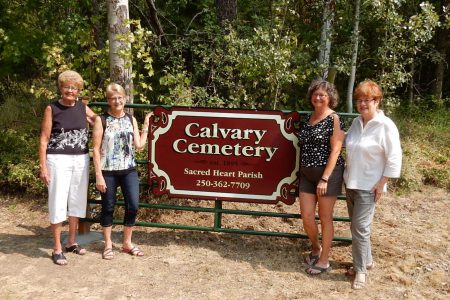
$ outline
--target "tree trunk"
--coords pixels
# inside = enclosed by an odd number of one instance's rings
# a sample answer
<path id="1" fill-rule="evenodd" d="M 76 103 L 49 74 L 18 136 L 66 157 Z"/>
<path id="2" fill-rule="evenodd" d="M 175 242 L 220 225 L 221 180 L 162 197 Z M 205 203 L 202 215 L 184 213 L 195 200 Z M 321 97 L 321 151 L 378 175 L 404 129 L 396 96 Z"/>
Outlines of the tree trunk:
<path id="1" fill-rule="evenodd" d="M 446 59 L 449 46 L 450 31 L 448 29 L 438 28 L 436 36 L 436 43 L 437 43 L 436 47 L 438 51 L 440 57 L 437 61 L 435 72 L 435 79 L 436 79 L 433 92 L 435 99 L 442 99 L 442 95 L 444 76 L 446 65 Z"/>
<path id="2" fill-rule="evenodd" d="M 123 52 L 131 54 L 131 44 L 120 39 L 119 35 L 127 35 L 130 31 L 130 26 L 124 23 L 129 19 L 129 11 L 128 0 L 108 0 L 108 29 L 109 47 L 110 73 L 111 81 L 119 84 L 123 86 L 128 96 L 127 102 L 133 103 L 133 93 L 132 70 L 132 62 L 126 59 L 120 52 Z"/>
<path id="3" fill-rule="evenodd" d="M 409 105 L 412 105 L 414 101 L 414 81 L 415 67 L 415 63 L 414 58 L 411 63 L 411 69 L 410 71 L 411 75 L 409 83 L 408 100 Z"/>
<path id="4" fill-rule="evenodd" d="M 334 17 L 335 4 L 335 0 L 325 0 L 324 2 L 323 17 L 323 21 L 322 25 L 320 45 L 319 58 L 319 65 L 321 69 L 321 77 L 325 80 L 328 76 L 328 71 L 330 63 L 331 42 L 332 24 Z"/>
<path id="5" fill-rule="evenodd" d="M 223 24 L 228 21 L 229 22 L 236 20 L 237 16 L 237 0 L 215 0 L 216 7 L 217 11 L 217 16 L 220 23 Z"/>
<path id="6" fill-rule="evenodd" d="M 360 0 L 355 0 L 355 16 L 354 27 L 352 37 L 353 45 L 351 65 L 350 76 L 348 83 L 347 92 L 347 99 L 346 104 L 347 112 L 350 113 L 353 111 L 353 90 L 355 81 L 356 69 L 358 49 L 359 35 L 359 29 L 360 7 Z"/>
<path id="7" fill-rule="evenodd" d="M 103 27 L 101 22 L 100 22 L 94 18 L 93 24 L 93 28 L 94 40 L 96 44 L 96 49 L 103 49 L 104 47 L 104 40 L 102 37 L 102 33 L 104 33 L 104 27 Z M 92 0 L 92 15 L 91 17 L 100 15 L 100 11 L 99 0 Z"/>
<path id="8" fill-rule="evenodd" d="M 95 44 L 95 48 L 98 50 L 104 49 L 105 45 L 105 35 L 106 25 L 104 21 L 96 18 L 101 15 L 102 10 L 100 6 L 100 0 L 91 0 L 92 9 L 89 13 L 89 17 L 92 21 L 93 36 Z M 91 72 L 92 76 L 91 81 L 95 86 L 100 87 L 101 83 L 105 81 L 105 76 L 108 76 L 102 72 Z"/>
<path id="9" fill-rule="evenodd" d="M 151 25 L 158 36 L 160 41 L 164 43 L 166 45 L 168 44 L 167 41 L 166 37 L 158 16 L 156 6 L 154 0 L 146 0 L 147 6 L 149 7 L 150 15 L 150 21 Z"/>

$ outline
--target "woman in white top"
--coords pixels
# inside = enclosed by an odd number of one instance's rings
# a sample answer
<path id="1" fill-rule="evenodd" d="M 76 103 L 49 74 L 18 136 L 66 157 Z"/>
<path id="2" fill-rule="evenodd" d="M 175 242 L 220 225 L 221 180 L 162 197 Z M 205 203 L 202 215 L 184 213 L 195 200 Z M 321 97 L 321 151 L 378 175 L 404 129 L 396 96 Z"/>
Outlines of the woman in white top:
<path id="1" fill-rule="evenodd" d="M 379 108 L 383 94 L 381 87 L 370 79 L 359 83 L 354 92 L 357 109 L 361 116 L 354 119 L 346 137 L 346 167 L 344 173 L 348 211 L 351 219 L 352 245 L 353 269 L 348 270 L 349 275 L 355 275 L 351 288 L 358 289 L 364 288 L 366 282 L 367 272 L 374 264 L 371 252 L 370 233 L 370 227 L 374 216 L 375 206 L 380 200 L 382 195 L 386 190 L 386 184 L 389 178 L 399 178 L 401 169 L 402 153 L 398 129 L 391 119 L 385 116 Z"/>

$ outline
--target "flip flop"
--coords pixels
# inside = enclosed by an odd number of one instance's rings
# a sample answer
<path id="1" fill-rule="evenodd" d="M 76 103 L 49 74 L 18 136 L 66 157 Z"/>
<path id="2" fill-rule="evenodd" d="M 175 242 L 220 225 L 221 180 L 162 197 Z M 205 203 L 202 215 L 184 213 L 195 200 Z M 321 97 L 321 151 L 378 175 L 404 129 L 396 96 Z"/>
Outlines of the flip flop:
<path id="1" fill-rule="evenodd" d="M 112 249 L 113 248 L 108 248 L 104 249 L 104 250 L 102 254 L 102 258 L 106 260 L 112 260 L 114 257 L 114 253 Z"/>
<path id="2" fill-rule="evenodd" d="M 86 249 L 83 248 L 77 244 L 75 244 L 69 247 L 66 246 L 65 249 L 66 252 L 71 252 L 79 255 L 83 255 L 86 254 Z"/>
<path id="3" fill-rule="evenodd" d="M 306 256 L 304 260 L 307 265 L 311 266 L 315 265 L 315 263 L 319 260 L 320 256 L 320 254 L 316 255 L 313 255 L 312 252 L 307 255 L 309 256 Z"/>
<path id="4" fill-rule="evenodd" d="M 58 253 L 56 253 L 52 252 L 52 261 L 57 265 L 58 265 L 62 266 L 67 265 L 67 260 L 63 253 L 64 252 Z"/>
<path id="5" fill-rule="evenodd" d="M 309 275 L 313 275 L 313 276 L 328 272 L 331 270 L 331 266 L 326 267 L 328 268 L 324 268 L 314 265 L 309 267 L 304 271 Z"/>
<path id="6" fill-rule="evenodd" d="M 137 246 L 134 246 L 130 249 L 124 248 L 122 248 L 122 252 L 125 253 L 129 254 L 133 256 L 144 256 L 144 252 L 140 250 Z"/>

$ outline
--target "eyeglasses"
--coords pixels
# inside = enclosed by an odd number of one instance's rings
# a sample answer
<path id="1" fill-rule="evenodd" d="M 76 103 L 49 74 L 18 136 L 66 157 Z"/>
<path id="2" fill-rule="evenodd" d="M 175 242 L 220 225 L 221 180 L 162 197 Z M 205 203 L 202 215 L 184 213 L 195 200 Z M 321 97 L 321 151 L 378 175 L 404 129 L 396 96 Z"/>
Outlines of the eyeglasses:
<path id="1" fill-rule="evenodd" d="M 314 98 L 318 97 L 322 99 L 328 97 L 328 94 L 318 93 L 313 93 L 312 96 Z"/>
<path id="2" fill-rule="evenodd" d="M 116 96 L 118 97 L 112 97 L 108 98 L 108 100 L 117 101 L 121 101 L 125 98 L 121 96 Z"/>
<path id="3" fill-rule="evenodd" d="M 80 89 L 76 87 L 72 86 L 64 86 L 63 89 L 67 91 L 72 91 L 70 90 L 75 91 L 79 91 Z"/>
<path id="4" fill-rule="evenodd" d="M 375 99 L 360 99 L 356 100 L 356 103 L 359 104 L 367 104 L 372 101 L 375 101 Z"/>

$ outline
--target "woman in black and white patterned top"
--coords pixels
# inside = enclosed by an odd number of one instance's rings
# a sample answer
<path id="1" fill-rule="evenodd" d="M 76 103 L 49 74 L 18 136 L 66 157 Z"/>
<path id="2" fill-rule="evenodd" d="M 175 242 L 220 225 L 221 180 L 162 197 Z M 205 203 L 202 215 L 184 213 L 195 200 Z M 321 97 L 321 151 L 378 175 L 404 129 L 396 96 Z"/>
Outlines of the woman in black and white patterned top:
<path id="1" fill-rule="evenodd" d="M 309 266 L 305 271 L 312 276 L 331 270 L 328 258 L 334 233 L 333 222 L 333 209 L 337 196 L 341 194 L 344 165 L 344 161 L 340 153 L 344 138 L 343 123 L 339 116 L 331 109 L 337 106 L 338 94 L 334 85 L 326 81 L 318 80 L 309 85 L 308 98 L 315 109 L 300 126 L 299 136 L 301 151 L 301 160 L 299 193 L 301 214 L 304 228 L 312 244 L 312 252 L 304 259 Z M 315 221 L 315 213 L 317 204 L 321 226 L 322 244 L 320 243 L 317 225 Z"/>
<path id="2" fill-rule="evenodd" d="M 39 151 L 40 169 L 40 178 L 48 188 L 48 198 L 49 218 L 53 239 L 52 261 L 58 265 L 67 265 L 67 260 L 63 253 L 61 238 L 62 224 L 68 217 L 69 229 L 67 242 L 65 246 L 66 252 L 71 252 L 82 255 L 86 253 L 86 249 L 77 244 L 76 235 L 79 219 L 85 217 L 86 211 L 89 173 L 88 122 L 92 125 L 96 115 L 90 108 L 77 99 L 84 84 L 81 75 L 74 71 L 69 70 L 61 73 L 58 78 L 58 86 L 61 98 L 49 104 L 45 109 L 41 127 Z"/>

